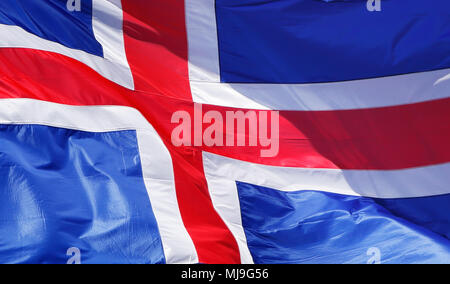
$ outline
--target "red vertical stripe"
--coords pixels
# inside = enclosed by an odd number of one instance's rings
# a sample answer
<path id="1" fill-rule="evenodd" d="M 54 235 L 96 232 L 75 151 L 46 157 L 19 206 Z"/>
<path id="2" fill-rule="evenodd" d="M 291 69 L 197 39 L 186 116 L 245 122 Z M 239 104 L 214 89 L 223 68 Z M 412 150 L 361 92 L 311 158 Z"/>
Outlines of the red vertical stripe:
<path id="1" fill-rule="evenodd" d="M 165 104 L 158 104 L 151 98 L 146 96 L 144 92 L 156 92 L 165 97 L 171 97 L 188 101 L 192 101 L 189 84 L 187 35 L 186 31 L 184 1 L 178 0 L 161 0 L 157 1 L 139 0 L 123 1 L 124 19 L 124 34 L 127 57 L 133 74 L 136 90 L 142 92 L 133 94 L 140 97 L 137 106 L 147 117 L 157 130 L 161 131 L 168 126 L 159 125 L 157 121 L 167 121 L 171 117 L 158 117 L 157 110 L 166 108 Z M 187 151 L 183 149 L 171 147 L 170 136 L 165 136 L 167 145 L 172 153 L 179 206 L 184 223 L 195 245 L 201 263 L 239 263 L 240 259 L 237 243 L 225 224 L 213 208 L 203 171 L 203 166 L 200 151 Z M 162 112 L 158 115 L 163 115 L 168 112 Z"/>
<path id="2" fill-rule="evenodd" d="M 185 26 L 184 3 L 180 0 L 159 0 L 155 1 L 141 0 L 123 1 L 124 19 L 123 29 L 127 58 L 132 70 L 136 91 L 156 91 L 167 96 L 184 99 L 191 100 L 188 69 L 187 64 L 188 53 L 187 48 L 187 35 Z"/>

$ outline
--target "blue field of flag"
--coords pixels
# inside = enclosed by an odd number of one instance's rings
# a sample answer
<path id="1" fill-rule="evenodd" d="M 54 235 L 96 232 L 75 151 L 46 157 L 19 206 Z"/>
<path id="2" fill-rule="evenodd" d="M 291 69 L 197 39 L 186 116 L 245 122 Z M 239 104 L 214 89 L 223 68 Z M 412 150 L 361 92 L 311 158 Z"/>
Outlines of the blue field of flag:
<path id="1" fill-rule="evenodd" d="M 31 33 L 41 38 L 59 43 L 69 48 L 81 50 L 94 55 L 103 57 L 103 49 L 100 43 L 96 39 L 93 30 L 93 9 L 92 0 L 85 0 L 81 1 L 81 11 L 71 11 L 67 9 L 67 0 L 2 0 L 0 3 L 0 24 L 18 26 Z"/>
<path id="2" fill-rule="evenodd" d="M 450 67 L 450 1 L 446 0 L 425 1 L 421 0 L 397 1 L 382 1 L 382 12 L 369 12 L 366 6 L 366 0 L 293 0 L 273 1 L 251 0 L 216 0 L 216 11 L 221 82 L 233 83 L 309 83 L 342 81 L 380 77 L 441 69 Z"/>
<path id="3" fill-rule="evenodd" d="M 285 192 L 241 182 L 237 182 L 243 225 L 249 248 L 255 263 L 367 263 L 370 259 L 370 251 L 378 250 L 381 263 L 450 263 L 450 216 L 449 211 L 450 195 L 414 198 L 392 199 L 378 199 L 345 195 L 316 191 L 303 191 Z"/>
<path id="4" fill-rule="evenodd" d="M 80 250 L 82 263 L 164 263 L 165 259 L 158 227 L 143 179 L 136 135 L 135 131 L 121 131 L 102 133 L 94 133 L 34 125 L 0 125 L 0 263 L 64 263 L 68 260 L 67 249 L 74 247 Z"/>

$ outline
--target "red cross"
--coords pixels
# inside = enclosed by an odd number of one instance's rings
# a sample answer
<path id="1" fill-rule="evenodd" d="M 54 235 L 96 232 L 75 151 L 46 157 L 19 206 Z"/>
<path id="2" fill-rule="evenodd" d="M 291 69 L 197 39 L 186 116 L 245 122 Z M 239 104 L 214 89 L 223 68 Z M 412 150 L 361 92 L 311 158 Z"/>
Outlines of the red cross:
<path id="1" fill-rule="evenodd" d="M 194 243 L 200 263 L 240 263 L 240 258 L 237 243 L 229 230 L 214 209 L 211 202 L 204 176 L 200 149 L 174 148 L 170 142 L 171 125 L 170 120 L 172 113 L 181 109 L 192 109 L 193 105 L 188 78 L 187 43 L 185 24 L 184 3 L 179 0 L 150 1 L 145 0 L 122 1 L 124 14 L 124 32 L 126 53 L 134 77 L 135 91 L 129 90 L 107 80 L 85 65 L 75 60 L 53 53 L 27 49 L 0 49 L 0 98 L 31 98 L 72 105 L 123 105 L 137 108 L 157 130 L 165 142 L 172 155 L 178 200 L 184 224 Z"/>
<path id="2" fill-rule="evenodd" d="M 174 111 L 185 110 L 193 114 L 193 105 L 188 75 L 188 57 L 184 3 L 180 0 L 134 0 L 123 1 L 125 46 L 135 85 L 135 91 L 124 88 L 104 78 L 84 64 L 64 56 L 48 52 L 27 49 L 5 48 L 0 49 L 0 98 L 31 98 L 72 105 L 122 105 L 137 108 L 158 131 L 172 155 L 178 200 L 183 222 L 194 243 L 201 263 L 240 263 L 240 258 L 237 243 L 225 224 L 214 209 L 209 195 L 202 164 L 202 147 L 174 147 L 170 141 L 171 130 L 176 127 L 169 122 Z M 444 163 L 450 160 L 450 124 L 441 123 L 449 120 L 450 98 L 422 103 L 374 109 L 335 111 L 293 111 L 280 113 L 280 154 L 272 159 L 258 158 L 259 149 L 221 147 L 207 149 L 215 153 L 254 162 L 279 166 L 352 169 L 398 169 Z M 204 106 L 204 112 L 212 108 L 222 112 L 227 109 L 222 107 Z M 417 133 L 421 134 L 422 140 L 417 138 Z"/>

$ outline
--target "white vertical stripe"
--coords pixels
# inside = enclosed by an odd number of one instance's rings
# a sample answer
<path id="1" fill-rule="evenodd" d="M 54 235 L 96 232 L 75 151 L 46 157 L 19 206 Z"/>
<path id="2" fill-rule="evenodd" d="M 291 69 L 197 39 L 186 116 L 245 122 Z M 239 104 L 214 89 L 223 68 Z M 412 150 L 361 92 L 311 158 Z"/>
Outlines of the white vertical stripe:
<path id="1" fill-rule="evenodd" d="M 213 176 L 209 176 L 206 167 L 205 169 L 205 174 L 207 181 L 208 187 L 213 204 L 216 211 L 225 223 L 235 238 L 239 249 L 241 261 L 242 264 L 253 264 L 254 262 L 248 247 L 246 237 L 242 223 L 240 204 L 238 196 L 236 183 L 235 180 L 219 178 Z"/>
<path id="2" fill-rule="evenodd" d="M 214 0 L 185 0 L 186 18 L 186 24 L 188 39 L 189 61 L 189 76 L 191 81 L 220 82 L 219 69 L 219 59 L 216 24 L 215 9 L 215 5 Z"/>
<path id="3" fill-rule="evenodd" d="M 107 61 L 115 62 L 116 71 L 112 70 L 109 76 L 113 78 L 121 78 L 122 82 L 122 85 L 130 89 L 134 89 L 134 83 L 132 74 L 128 62 L 125 50 L 125 46 L 123 32 L 123 14 L 121 0 L 93 0 L 93 29 L 95 37 L 102 46 L 103 47 L 104 57 Z"/>

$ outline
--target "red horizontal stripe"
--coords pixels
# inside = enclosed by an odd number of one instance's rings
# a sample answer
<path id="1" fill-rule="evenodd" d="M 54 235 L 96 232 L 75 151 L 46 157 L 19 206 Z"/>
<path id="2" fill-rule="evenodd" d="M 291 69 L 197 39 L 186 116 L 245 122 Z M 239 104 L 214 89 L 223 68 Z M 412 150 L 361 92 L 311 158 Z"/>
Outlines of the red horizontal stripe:
<path id="1" fill-rule="evenodd" d="M 123 105 L 130 106 L 128 99 L 130 91 L 104 78 L 88 66 L 74 59 L 50 52 L 26 49 L 12 48 L 0 48 L 0 98 L 30 98 L 70 105 Z"/>
<path id="2" fill-rule="evenodd" d="M 280 111 L 280 151 L 277 157 L 269 158 L 260 157 L 261 147 L 202 147 L 201 149 L 233 158 L 262 164 L 282 166 L 316 168 L 363 169 L 401 169 L 450 162 L 450 98 L 427 102 L 382 108 L 334 111 Z M 178 110 L 187 110 L 193 118 L 193 103 L 149 93 L 130 92 L 106 80 L 83 64 L 59 55 L 52 55 L 45 52 L 20 49 L 0 49 L 0 97 L 30 97 L 54 102 L 77 105 L 106 105 L 113 104 L 134 106 L 142 112 L 158 130 L 167 144 L 170 144 L 170 135 L 176 125 L 170 123 L 171 115 Z M 225 112 L 238 109 L 212 106 L 204 106 L 202 111 L 219 110 L 225 117 Z M 180 149 L 176 150 L 192 152 L 192 150 Z"/>
<path id="3" fill-rule="evenodd" d="M 255 147 L 226 147 L 201 147 L 202 150 L 241 160 L 269 165 L 280 166 L 314 168 L 391 170 L 425 166 L 450 162 L 450 98 L 407 105 L 381 108 L 334 111 L 280 111 L 280 150 L 278 156 L 265 158 L 260 155 L 261 150 L 268 148 L 259 146 Z M 178 124 L 170 124 L 169 118 L 175 110 L 184 110 L 190 113 L 193 121 L 194 113 L 192 103 L 177 103 L 172 100 L 162 105 L 153 107 L 160 110 L 158 116 L 165 132 L 162 136 L 169 138 L 172 131 Z M 211 106 L 203 106 L 203 114 L 210 110 L 220 111 L 225 122 L 226 111 L 235 111 L 239 109 Z M 224 124 L 223 135 L 227 134 Z M 248 128 L 245 136 L 248 138 Z M 210 126 L 206 124 L 203 129 Z"/>
<path id="4" fill-rule="evenodd" d="M 375 169 L 384 170 L 410 168 L 449 162 L 450 158 L 450 99 L 445 99 L 408 105 L 381 108 L 337 111 L 286 111 L 280 112 L 280 153 L 274 158 L 263 158 L 259 155 L 261 147 L 224 147 L 205 150 L 222 155 L 242 160 L 269 165 L 312 168 L 365 169 Z"/>

